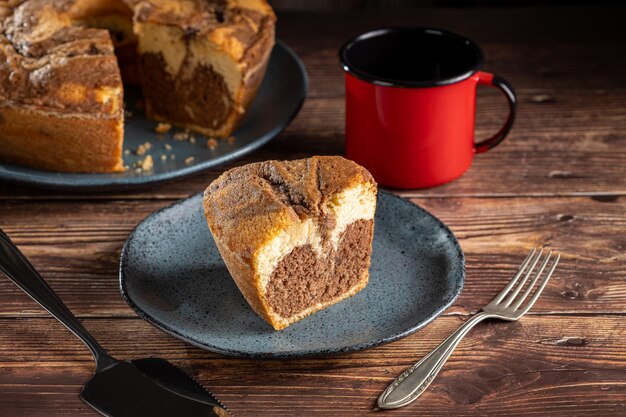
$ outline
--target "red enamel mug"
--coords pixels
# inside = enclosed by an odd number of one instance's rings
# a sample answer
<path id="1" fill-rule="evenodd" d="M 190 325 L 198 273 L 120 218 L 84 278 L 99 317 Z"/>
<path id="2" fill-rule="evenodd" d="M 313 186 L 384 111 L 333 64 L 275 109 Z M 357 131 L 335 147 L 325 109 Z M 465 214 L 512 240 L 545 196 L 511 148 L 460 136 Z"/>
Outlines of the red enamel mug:
<path id="1" fill-rule="evenodd" d="M 481 49 L 469 39 L 447 31 L 429 28 L 387 28 L 361 34 L 347 42 L 339 51 L 340 60 L 345 71 L 346 105 L 346 157 L 366 167 L 381 185 L 399 188 L 424 188 L 439 185 L 458 178 L 470 167 L 475 153 L 485 152 L 500 143 L 508 134 L 513 124 L 516 110 L 516 95 L 511 85 L 499 76 L 481 71 L 484 59 Z M 476 89 L 479 84 L 498 88 L 508 100 L 509 114 L 502 128 L 492 137 L 476 144 L 474 139 L 476 104 Z"/>

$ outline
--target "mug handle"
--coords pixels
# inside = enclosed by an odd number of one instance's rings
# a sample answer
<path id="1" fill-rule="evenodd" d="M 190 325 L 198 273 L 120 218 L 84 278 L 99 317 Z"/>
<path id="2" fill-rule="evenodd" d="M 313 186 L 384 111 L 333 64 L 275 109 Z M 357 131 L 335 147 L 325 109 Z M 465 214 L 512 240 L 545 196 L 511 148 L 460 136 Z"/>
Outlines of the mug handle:
<path id="1" fill-rule="evenodd" d="M 501 77 L 487 72 L 478 71 L 476 74 L 478 84 L 481 85 L 491 86 L 500 90 L 505 96 L 509 105 L 509 112 L 507 120 L 499 131 L 492 137 L 474 145 L 475 149 L 475 153 L 483 153 L 491 149 L 497 145 L 507 136 L 513 125 L 516 116 L 517 98 L 514 90 L 511 84 Z"/>

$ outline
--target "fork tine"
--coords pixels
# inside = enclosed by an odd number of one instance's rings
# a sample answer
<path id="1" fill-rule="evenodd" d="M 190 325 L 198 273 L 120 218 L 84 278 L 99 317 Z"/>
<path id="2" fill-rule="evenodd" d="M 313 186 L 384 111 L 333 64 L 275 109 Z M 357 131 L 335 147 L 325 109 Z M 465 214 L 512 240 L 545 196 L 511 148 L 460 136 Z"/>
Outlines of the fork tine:
<path id="1" fill-rule="evenodd" d="M 550 251 L 542 263 L 538 271 L 534 275 L 534 277 L 524 292 L 521 297 L 519 297 L 513 305 L 513 309 L 516 310 L 520 307 L 523 302 L 528 296 L 534 287 L 536 283 L 543 273 L 544 270 L 550 260 L 552 256 L 552 251 Z"/>
<path id="2" fill-rule="evenodd" d="M 505 307 L 508 307 L 514 300 L 522 289 L 534 270 L 538 262 L 541 258 L 543 253 L 543 247 L 534 259 L 531 265 L 526 272 L 525 276 L 507 298 L 503 302 Z"/>
<path id="3" fill-rule="evenodd" d="M 527 304 L 523 309 L 521 313 L 522 315 L 527 313 L 537 300 L 541 294 L 547 284 L 555 269 L 560 259 L 560 254 L 557 255 L 550 269 L 547 274 L 542 280 L 534 294 L 531 298 Z"/>
<path id="4" fill-rule="evenodd" d="M 514 277 L 507 285 L 491 302 L 497 304 L 501 302 L 510 290 L 515 284 L 521 275 L 524 271 L 531 259 L 536 253 L 536 248 L 533 248 L 519 267 L 518 271 Z"/>

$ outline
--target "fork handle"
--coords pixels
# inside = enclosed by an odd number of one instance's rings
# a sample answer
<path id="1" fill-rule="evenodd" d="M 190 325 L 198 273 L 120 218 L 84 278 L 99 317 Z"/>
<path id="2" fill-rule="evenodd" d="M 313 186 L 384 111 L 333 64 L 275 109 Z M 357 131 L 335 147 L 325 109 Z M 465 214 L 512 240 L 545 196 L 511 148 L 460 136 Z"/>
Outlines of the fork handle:
<path id="1" fill-rule="evenodd" d="M 382 409 L 392 409 L 402 407 L 410 403 L 420 396 L 427 388 L 441 369 L 456 347 L 465 335 L 477 324 L 487 318 L 493 317 L 493 315 L 483 312 L 479 312 L 464 323 L 453 333 L 438 346 L 418 362 L 406 370 L 398 377 L 394 381 L 378 398 L 378 407 Z"/>

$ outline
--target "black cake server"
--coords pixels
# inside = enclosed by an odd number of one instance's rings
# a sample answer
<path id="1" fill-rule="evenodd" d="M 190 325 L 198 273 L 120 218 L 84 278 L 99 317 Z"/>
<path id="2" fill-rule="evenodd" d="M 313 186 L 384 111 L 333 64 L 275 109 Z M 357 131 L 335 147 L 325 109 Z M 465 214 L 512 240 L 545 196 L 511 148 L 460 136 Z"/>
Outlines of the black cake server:
<path id="1" fill-rule="evenodd" d="M 222 417 L 230 415 L 220 402 L 199 384 L 179 369 L 164 359 L 148 358 L 129 361 L 120 361 L 108 355 L 104 350 L 63 303 L 4 232 L 0 229 L 0 270 L 31 297 L 85 343 L 92 353 L 96 361 L 96 373 L 85 385 L 80 395 L 83 400 L 103 415 L 113 417 L 168 417 L 175 416 L 198 417 Z"/>

